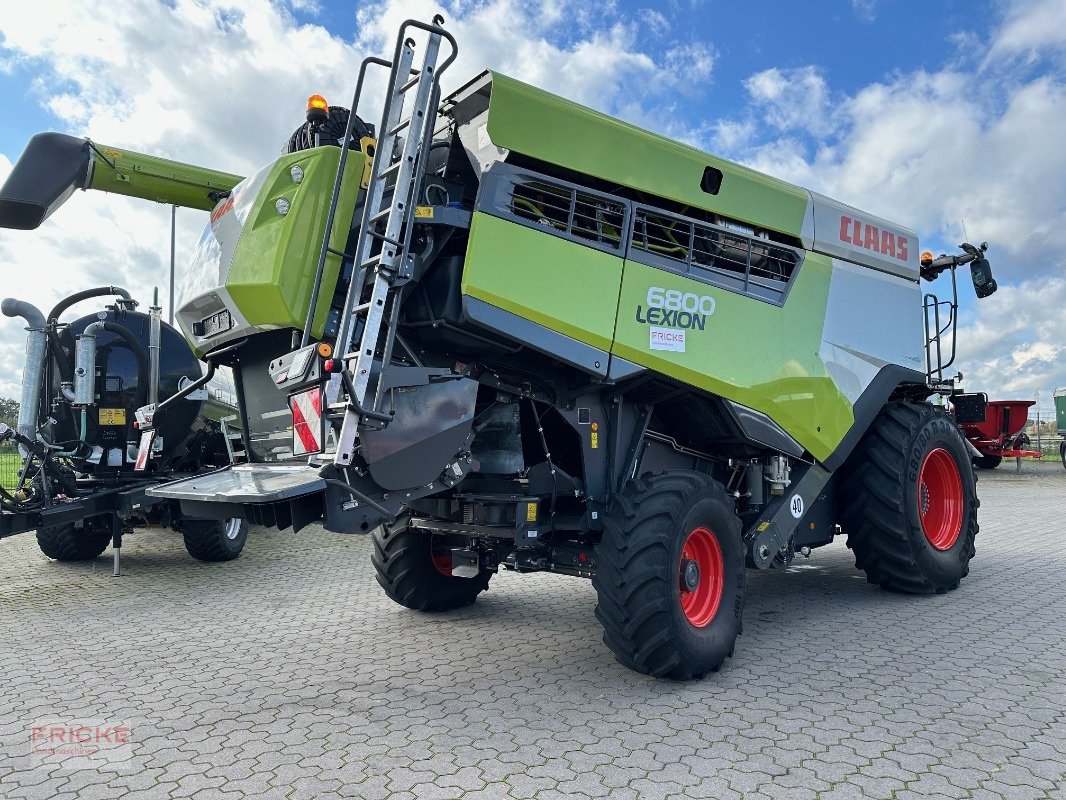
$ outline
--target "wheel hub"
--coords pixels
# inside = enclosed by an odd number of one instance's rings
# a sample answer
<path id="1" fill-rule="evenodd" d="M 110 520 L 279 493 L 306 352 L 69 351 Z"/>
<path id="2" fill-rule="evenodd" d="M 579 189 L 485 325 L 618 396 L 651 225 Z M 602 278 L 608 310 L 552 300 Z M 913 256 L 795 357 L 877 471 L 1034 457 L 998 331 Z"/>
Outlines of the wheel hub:
<path id="1" fill-rule="evenodd" d="M 225 532 L 226 538 L 232 541 L 236 539 L 240 532 L 242 520 L 241 518 L 232 518 L 226 523 Z"/>
<path id="2" fill-rule="evenodd" d="M 699 585 L 700 578 L 699 563 L 693 559 L 683 559 L 681 567 L 681 590 L 684 592 L 692 592 L 696 590 Z"/>

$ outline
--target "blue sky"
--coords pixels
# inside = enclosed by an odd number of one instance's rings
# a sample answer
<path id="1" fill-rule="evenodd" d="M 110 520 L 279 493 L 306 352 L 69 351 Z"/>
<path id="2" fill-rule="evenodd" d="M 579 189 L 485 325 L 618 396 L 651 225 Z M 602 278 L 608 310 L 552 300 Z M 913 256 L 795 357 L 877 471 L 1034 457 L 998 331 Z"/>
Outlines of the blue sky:
<path id="1" fill-rule="evenodd" d="M 300 117 L 304 97 L 318 91 L 337 103 L 349 95 L 361 56 L 383 51 L 401 19 L 443 13 L 460 42 L 461 58 L 452 72 L 456 84 L 488 66 L 642 125 L 835 197 L 919 230 L 923 245 L 940 252 L 960 242 L 962 218 L 973 240 L 988 239 L 1001 292 L 978 306 L 966 288 L 960 360 L 964 370 L 991 394 L 1025 396 L 1066 383 L 1066 324 L 1059 310 L 1066 302 L 1066 265 L 1061 232 L 1066 226 L 1066 150 L 1058 144 L 1066 124 L 1066 4 L 1061 0 L 980 0 L 937 2 L 870 0 L 738 3 L 721 0 L 672 0 L 664 3 L 543 0 L 391 0 L 362 4 L 316 0 L 126 0 L 120 16 L 106 0 L 37 0 L 26 15 L 0 17 L 0 180 L 32 134 L 49 128 L 241 173 L 271 158 Z M 27 261 L 54 263 L 60 286 L 94 279 L 163 285 L 168 237 L 166 210 L 112 197 L 77 196 L 33 236 L 0 231 L 0 267 L 17 276 Z M 179 212 L 179 262 L 203 223 L 191 212 Z M 10 291 L 46 305 L 55 288 L 17 278 Z"/>

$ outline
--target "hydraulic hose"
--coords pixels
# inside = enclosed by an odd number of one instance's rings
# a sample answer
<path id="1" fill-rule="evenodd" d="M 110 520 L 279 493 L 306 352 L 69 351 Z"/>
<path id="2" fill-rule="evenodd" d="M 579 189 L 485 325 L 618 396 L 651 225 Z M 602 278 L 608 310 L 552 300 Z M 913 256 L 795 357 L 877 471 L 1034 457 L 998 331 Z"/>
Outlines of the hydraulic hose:
<path id="1" fill-rule="evenodd" d="M 12 298 L 6 298 L 0 304 L 0 310 L 7 317 L 21 317 L 27 322 L 28 328 L 26 343 L 26 354 L 17 429 L 22 436 L 31 441 L 36 441 L 40 399 L 43 384 L 45 360 L 47 353 L 47 325 L 42 312 L 30 303 Z M 19 449 L 24 458 L 31 452 L 22 444 L 19 444 Z"/>
<path id="2" fill-rule="evenodd" d="M 133 304 L 132 296 L 127 290 L 116 286 L 102 286 L 75 293 L 62 300 L 52 309 L 47 318 L 50 324 L 57 322 L 61 315 L 70 307 L 84 300 L 96 297 L 107 296 L 118 296 Z"/>

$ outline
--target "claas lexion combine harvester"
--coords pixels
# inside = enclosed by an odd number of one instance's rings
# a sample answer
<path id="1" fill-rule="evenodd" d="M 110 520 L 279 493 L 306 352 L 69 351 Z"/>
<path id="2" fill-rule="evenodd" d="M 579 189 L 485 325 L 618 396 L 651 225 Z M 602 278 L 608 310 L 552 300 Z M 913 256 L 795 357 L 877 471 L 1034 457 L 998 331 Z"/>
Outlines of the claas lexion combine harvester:
<path id="1" fill-rule="evenodd" d="M 36 175 L 21 199 L 5 188 L 6 221 L 16 200 L 31 228 L 80 185 L 213 210 L 187 273 L 177 324 L 208 369 L 232 368 L 242 424 L 235 465 L 147 489 L 147 496 L 193 519 L 242 519 L 295 531 L 319 519 L 329 531 L 372 534 L 376 577 L 390 598 L 409 608 L 435 612 L 471 604 L 500 569 L 591 577 L 606 644 L 621 663 L 648 674 L 683 679 L 718 670 L 740 634 L 747 568 L 779 567 L 844 533 L 869 581 L 895 591 L 933 594 L 957 588 L 974 553 L 978 502 L 969 452 L 951 417 L 928 399 L 955 392 L 943 353 L 954 350 L 957 266 L 969 264 L 979 297 L 996 290 L 982 245 L 937 258 L 920 254 L 915 233 L 885 220 L 589 110 L 500 74 L 484 72 L 442 101 L 439 81 L 456 56 L 456 43 L 438 19 L 403 23 L 392 61 L 364 60 L 350 112 L 312 96 L 307 120 L 278 159 L 243 180 L 56 135 L 44 142 L 56 156 L 22 159 L 11 176 Z M 358 118 L 364 78 L 371 67 L 388 73 L 382 120 L 373 128 Z M 137 408 L 139 452 L 155 459 L 152 441 L 178 400 Z M 942 302 L 919 286 L 948 271 L 953 297 Z"/>

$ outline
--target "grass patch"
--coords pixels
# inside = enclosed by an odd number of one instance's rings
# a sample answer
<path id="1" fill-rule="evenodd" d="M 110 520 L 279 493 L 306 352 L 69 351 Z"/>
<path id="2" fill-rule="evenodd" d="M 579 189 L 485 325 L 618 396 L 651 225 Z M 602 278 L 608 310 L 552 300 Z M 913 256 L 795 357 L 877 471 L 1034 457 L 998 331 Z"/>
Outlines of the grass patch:
<path id="1" fill-rule="evenodd" d="M 0 452 L 0 485 L 9 490 L 13 489 L 17 483 L 19 472 L 22 466 L 22 458 L 17 452 Z"/>

